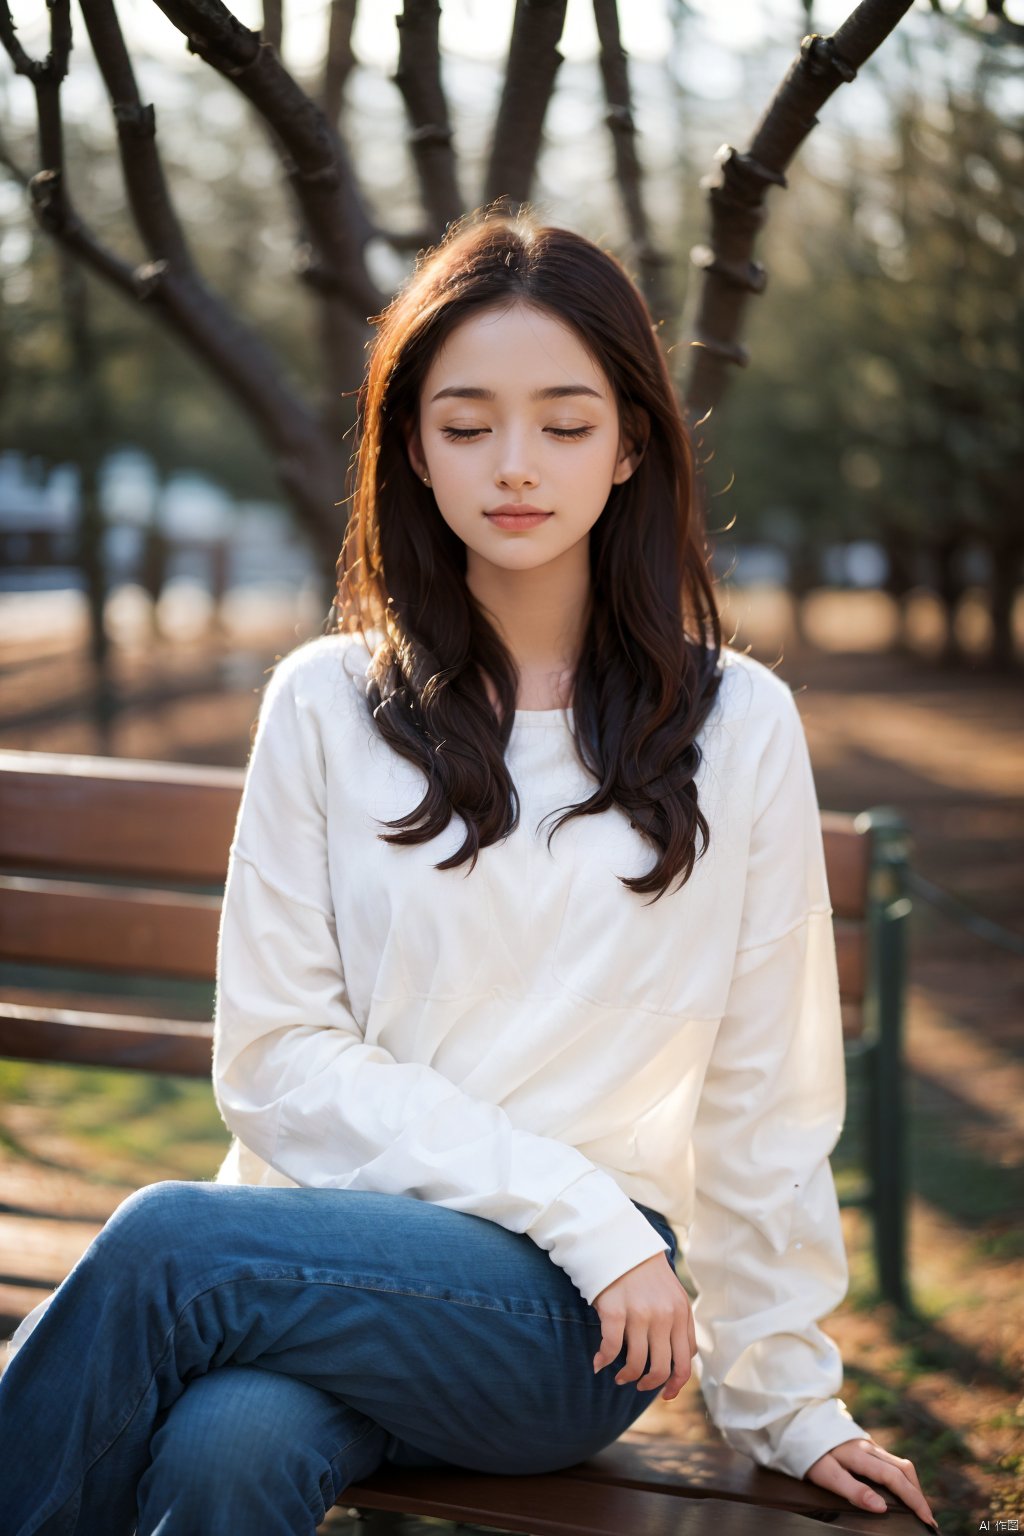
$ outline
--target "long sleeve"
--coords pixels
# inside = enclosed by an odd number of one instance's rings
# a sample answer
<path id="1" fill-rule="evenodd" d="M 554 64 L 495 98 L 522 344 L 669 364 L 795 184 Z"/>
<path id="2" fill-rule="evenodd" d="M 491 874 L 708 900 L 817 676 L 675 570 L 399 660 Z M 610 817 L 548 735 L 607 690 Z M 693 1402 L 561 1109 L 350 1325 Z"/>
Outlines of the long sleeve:
<path id="1" fill-rule="evenodd" d="M 331 892 L 323 735 L 316 708 L 315 657 L 306 659 L 301 648 L 280 663 L 265 692 L 231 848 L 218 943 L 213 1074 L 215 1097 L 224 1122 L 240 1141 L 286 1177 L 303 1186 L 401 1193 L 489 1219 L 513 1231 L 527 1233 L 567 1274 L 588 1303 L 619 1275 L 669 1246 L 610 1175 L 566 1143 L 518 1128 L 499 1105 L 474 1098 L 426 1063 L 396 1060 L 386 1049 L 366 1041 L 346 988 Z M 334 683 L 323 690 L 329 708 Z"/>
<path id="2" fill-rule="evenodd" d="M 817 798 L 802 720 L 785 684 L 776 721 L 757 767 L 753 825 L 738 947 L 726 1005 L 703 1085 L 693 1134 L 694 1216 L 682 1251 L 695 1285 L 696 1368 L 709 1414 L 729 1444 L 759 1463 L 801 1478 L 820 1456 L 845 1440 L 866 1435 L 837 1396 L 844 1375 L 839 1349 L 817 1324 L 844 1299 L 849 1275 L 830 1158 L 845 1120 L 845 1074 L 836 954 Z"/>

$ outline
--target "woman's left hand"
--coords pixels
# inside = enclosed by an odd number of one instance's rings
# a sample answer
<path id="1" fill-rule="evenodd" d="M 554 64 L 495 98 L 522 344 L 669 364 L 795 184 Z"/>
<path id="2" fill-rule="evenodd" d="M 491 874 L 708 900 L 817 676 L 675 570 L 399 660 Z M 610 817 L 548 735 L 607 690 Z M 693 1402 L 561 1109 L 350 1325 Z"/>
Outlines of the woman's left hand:
<path id="1" fill-rule="evenodd" d="M 895 1456 L 869 1438 L 858 1437 L 841 1443 L 814 1462 L 804 1475 L 805 1479 L 847 1498 L 856 1507 L 879 1513 L 885 1508 L 884 1500 L 853 1474 L 859 1473 L 886 1487 L 894 1493 L 928 1524 L 938 1530 L 938 1525 L 923 1492 L 918 1476 L 910 1460 Z"/>

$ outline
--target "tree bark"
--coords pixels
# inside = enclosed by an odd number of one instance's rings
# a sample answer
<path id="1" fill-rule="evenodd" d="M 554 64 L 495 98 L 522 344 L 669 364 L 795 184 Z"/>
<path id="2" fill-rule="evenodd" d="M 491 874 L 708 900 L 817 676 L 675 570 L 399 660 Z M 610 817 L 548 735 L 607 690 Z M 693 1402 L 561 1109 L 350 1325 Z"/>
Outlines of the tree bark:
<path id="1" fill-rule="evenodd" d="M 764 267 L 753 258 L 755 239 L 766 218 L 765 199 L 770 186 L 787 186 L 785 170 L 818 120 L 815 115 L 840 85 L 852 81 L 863 64 L 911 8 L 913 0 L 864 0 L 830 38 L 813 33 L 803 39 L 799 54 L 765 112 L 745 153 L 725 144 L 717 151 L 717 168 L 702 181 L 709 198 L 711 227 L 708 243 L 693 247 L 690 261 L 703 272 L 697 314 L 689 347 L 693 349 L 684 405 L 691 422 L 705 419 L 725 393 L 728 365 L 746 366 L 750 355 L 738 339 L 748 296 L 763 292 L 768 281 Z"/>
<path id="2" fill-rule="evenodd" d="M 672 303 L 665 281 L 665 271 L 669 260 L 666 254 L 657 250 L 653 242 L 642 193 L 642 174 L 639 157 L 628 70 L 628 59 L 621 45 L 617 0 L 595 0 L 594 8 L 600 48 L 599 61 L 605 95 L 609 108 L 605 121 L 611 132 L 615 159 L 616 181 L 620 191 L 635 260 L 639 269 L 637 280 L 657 325 L 663 324 L 672 315 Z"/>
<path id="3" fill-rule="evenodd" d="M 485 187 L 485 201 L 514 212 L 518 204 L 530 200 L 542 138 L 543 124 L 558 70 L 563 60 L 557 46 L 564 28 L 566 0 L 516 0 L 507 70 L 492 141 Z"/>

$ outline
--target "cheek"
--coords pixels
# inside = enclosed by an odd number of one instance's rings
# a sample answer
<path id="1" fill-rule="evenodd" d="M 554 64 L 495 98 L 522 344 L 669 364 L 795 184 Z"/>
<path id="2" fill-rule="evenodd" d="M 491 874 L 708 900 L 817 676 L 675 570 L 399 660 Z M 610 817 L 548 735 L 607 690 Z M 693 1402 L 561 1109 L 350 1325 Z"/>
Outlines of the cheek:
<path id="1" fill-rule="evenodd" d="M 604 505 L 612 488 L 616 461 L 614 449 L 605 444 L 584 455 L 580 455 L 575 465 L 571 466 L 568 477 L 583 504 L 580 508 L 580 514 L 595 517 Z"/>
<path id="2" fill-rule="evenodd" d="M 477 450 L 446 447 L 434 455 L 432 475 L 434 493 L 439 498 L 443 498 L 456 515 L 464 515 L 467 507 L 480 511 L 486 503 L 480 499 L 488 484 L 488 473 L 485 461 Z"/>
<path id="3" fill-rule="evenodd" d="M 436 513 L 459 540 L 469 548 L 482 554 L 493 548 L 493 531 L 487 524 L 483 516 L 483 505 L 479 500 L 451 485 L 439 491 L 435 480 Z"/>
<path id="4" fill-rule="evenodd" d="M 602 433 L 599 438 L 589 440 L 575 454 L 568 456 L 575 459 L 575 465 L 571 466 L 579 477 L 592 486 L 603 486 L 610 485 L 617 460 L 617 444 L 611 433 Z"/>

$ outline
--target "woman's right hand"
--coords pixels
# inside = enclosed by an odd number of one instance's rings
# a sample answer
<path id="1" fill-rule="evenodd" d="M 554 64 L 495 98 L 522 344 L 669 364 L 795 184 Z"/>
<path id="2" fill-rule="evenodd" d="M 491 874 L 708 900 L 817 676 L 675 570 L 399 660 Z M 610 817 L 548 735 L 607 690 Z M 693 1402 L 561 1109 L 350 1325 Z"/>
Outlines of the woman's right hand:
<path id="1" fill-rule="evenodd" d="M 614 1380 L 620 1384 L 637 1380 L 637 1390 L 649 1390 L 667 1383 L 664 1399 L 672 1401 L 691 1376 L 691 1362 L 697 1347 L 689 1296 L 662 1252 L 635 1266 L 603 1290 L 592 1303 L 602 1323 L 602 1343 L 593 1363 L 595 1374 L 618 1357 L 626 1337 L 627 1359 Z M 650 1369 L 644 1372 L 649 1355 Z"/>

